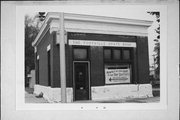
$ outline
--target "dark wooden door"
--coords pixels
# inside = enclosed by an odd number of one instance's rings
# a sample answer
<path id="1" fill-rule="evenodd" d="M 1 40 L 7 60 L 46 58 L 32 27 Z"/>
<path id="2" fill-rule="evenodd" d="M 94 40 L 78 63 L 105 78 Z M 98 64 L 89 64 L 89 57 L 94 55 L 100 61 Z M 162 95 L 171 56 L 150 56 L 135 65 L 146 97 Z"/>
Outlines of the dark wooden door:
<path id="1" fill-rule="evenodd" d="M 74 88 L 75 92 L 75 100 L 89 100 L 89 76 L 88 65 L 88 61 L 87 63 L 85 62 L 86 63 L 76 62 L 78 63 L 74 63 L 74 79 L 75 87 L 74 85 L 75 90 Z"/>

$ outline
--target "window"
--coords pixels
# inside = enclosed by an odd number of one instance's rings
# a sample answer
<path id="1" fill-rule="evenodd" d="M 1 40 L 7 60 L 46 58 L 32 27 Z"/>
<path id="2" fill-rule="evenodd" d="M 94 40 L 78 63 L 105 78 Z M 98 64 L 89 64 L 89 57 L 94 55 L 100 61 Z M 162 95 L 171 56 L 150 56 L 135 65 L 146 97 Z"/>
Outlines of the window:
<path id="1" fill-rule="evenodd" d="M 129 60 L 130 58 L 130 50 L 123 50 L 123 59 L 125 60 Z"/>
<path id="2" fill-rule="evenodd" d="M 121 51 L 117 49 L 114 49 L 113 52 L 113 59 L 116 60 L 120 60 L 121 58 Z"/>
<path id="3" fill-rule="evenodd" d="M 39 59 L 37 59 L 37 68 L 36 75 L 37 73 L 36 78 L 36 84 L 39 84 Z"/>
<path id="4" fill-rule="evenodd" d="M 88 58 L 88 52 L 87 48 L 74 48 L 73 52 L 74 54 L 74 59 L 77 60 L 87 60 Z"/>
<path id="5" fill-rule="evenodd" d="M 117 62 L 120 61 L 118 62 L 122 61 L 120 62 L 125 61 L 130 61 L 131 59 L 131 48 L 104 48 L 104 60 L 107 61 Z"/>
<path id="6" fill-rule="evenodd" d="M 50 62 L 51 64 L 50 57 L 50 51 L 51 50 L 47 51 L 48 63 L 48 86 L 51 86 L 51 69 Z"/>
<path id="7" fill-rule="evenodd" d="M 106 60 L 110 60 L 111 58 L 111 49 L 105 49 L 104 52 L 104 57 Z"/>
<path id="8" fill-rule="evenodd" d="M 54 32 L 53 35 L 53 41 L 56 41 L 56 32 Z"/>

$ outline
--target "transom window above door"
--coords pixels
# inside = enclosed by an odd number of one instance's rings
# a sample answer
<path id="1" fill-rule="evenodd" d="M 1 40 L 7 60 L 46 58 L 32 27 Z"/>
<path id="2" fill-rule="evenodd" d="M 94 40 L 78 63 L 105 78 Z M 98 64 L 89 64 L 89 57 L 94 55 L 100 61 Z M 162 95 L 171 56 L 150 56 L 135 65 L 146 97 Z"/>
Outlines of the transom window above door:
<path id="1" fill-rule="evenodd" d="M 88 60 L 88 49 L 86 48 L 82 48 L 78 47 L 73 49 L 73 54 L 74 60 Z"/>

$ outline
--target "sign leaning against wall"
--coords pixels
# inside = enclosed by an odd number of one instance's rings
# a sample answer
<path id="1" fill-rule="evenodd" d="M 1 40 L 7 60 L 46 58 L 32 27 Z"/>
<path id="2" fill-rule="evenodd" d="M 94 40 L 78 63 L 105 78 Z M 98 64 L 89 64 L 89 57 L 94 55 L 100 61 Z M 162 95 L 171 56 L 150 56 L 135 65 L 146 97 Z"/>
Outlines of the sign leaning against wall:
<path id="1" fill-rule="evenodd" d="M 130 71 L 131 71 L 129 66 L 128 65 L 124 65 L 120 66 L 121 65 L 117 66 L 113 66 L 113 65 L 111 66 L 105 66 L 105 80 L 106 84 L 122 83 L 130 83 Z"/>

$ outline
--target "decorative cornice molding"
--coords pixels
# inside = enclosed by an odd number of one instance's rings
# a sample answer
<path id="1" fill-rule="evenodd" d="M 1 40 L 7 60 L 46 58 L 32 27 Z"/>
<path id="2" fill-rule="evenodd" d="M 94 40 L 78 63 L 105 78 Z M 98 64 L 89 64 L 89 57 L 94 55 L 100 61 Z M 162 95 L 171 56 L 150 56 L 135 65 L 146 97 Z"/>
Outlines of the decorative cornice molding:
<path id="1" fill-rule="evenodd" d="M 135 32 L 131 32 L 117 31 L 108 31 L 98 30 L 94 30 L 80 29 L 65 29 L 69 32 L 73 32 L 84 33 L 92 33 L 97 34 L 97 33 L 101 34 L 105 34 L 118 35 L 122 35 L 137 36 L 148 36 L 148 33 L 144 33 L 138 32 L 140 33 Z"/>
<path id="2" fill-rule="evenodd" d="M 37 53 L 37 47 L 34 47 L 34 53 Z"/>
<path id="3" fill-rule="evenodd" d="M 40 29 L 40 30 L 34 41 L 32 42 L 32 46 L 36 46 L 35 45 L 42 34 L 47 25 L 45 22 L 44 22 L 41 28 Z"/>

